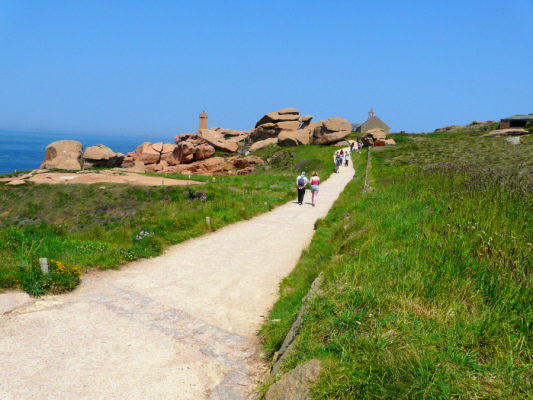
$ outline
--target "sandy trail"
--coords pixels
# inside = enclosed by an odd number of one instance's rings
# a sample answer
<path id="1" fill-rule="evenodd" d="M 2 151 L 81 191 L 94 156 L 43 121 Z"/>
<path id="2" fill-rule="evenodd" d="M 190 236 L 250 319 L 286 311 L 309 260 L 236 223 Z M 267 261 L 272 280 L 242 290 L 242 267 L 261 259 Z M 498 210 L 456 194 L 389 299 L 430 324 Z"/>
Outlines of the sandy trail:
<path id="1" fill-rule="evenodd" d="M 119 271 L 99 271 L 86 276 L 78 289 L 69 295 L 43 297 L 31 305 L 19 308 L 0 317 L 0 399 L 244 399 L 250 394 L 264 367 L 259 356 L 260 349 L 256 333 L 268 311 L 277 298 L 280 280 L 292 270 L 312 237 L 315 220 L 326 215 L 331 206 L 355 172 L 350 161 L 349 167 L 341 167 L 341 173 L 333 175 L 321 185 L 316 208 L 310 205 L 311 192 L 307 191 L 303 206 L 290 202 L 270 212 L 247 221 L 240 222 L 199 238 L 171 247 L 162 256 L 128 264 Z"/>

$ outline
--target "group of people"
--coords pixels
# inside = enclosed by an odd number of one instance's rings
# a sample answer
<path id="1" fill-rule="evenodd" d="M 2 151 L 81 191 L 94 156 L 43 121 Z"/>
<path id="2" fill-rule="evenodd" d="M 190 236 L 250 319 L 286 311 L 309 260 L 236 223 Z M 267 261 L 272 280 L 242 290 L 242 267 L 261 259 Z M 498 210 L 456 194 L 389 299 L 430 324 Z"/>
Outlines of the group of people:
<path id="1" fill-rule="evenodd" d="M 317 197 L 319 191 L 320 179 L 316 170 L 314 171 L 310 180 L 306 176 L 307 173 L 303 172 L 296 178 L 296 182 L 298 190 L 298 204 L 302 206 L 307 185 L 310 184 L 311 194 L 312 192 L 311 202 L 313 207 L 315 206 Z M 339 168 L 344 162 L 345 166 L 349 166 L 350 153 L 354 151 L 354 148 L 357 152 L 362 147 L 362 143 L 358 141 L 359 142 L 351 142 L 350 147 L 350 152 L 341 149 L 340 152 L 336 152 L 334 156 L 335 168 L 335 172 L 339 173 Z"/>
<path id="2" fill-rule="evenodd" d="M 303 172 L 297 177 L 296 182 L 298 189 L 298 204 L 302 206 L 306 189 L 306 187 L 309 183 L 312 195 L 311 201 L 314 208 L 315 206 L 317 197 L 319 189 L 320 181 L 317 171 L 314 171 L 310 180 L 307 179 L 305 171 Z"/>
<path id="3" fill-rule="evenodd" d="M 339 167 L 344 163 L 345 166 L 348 166 L 349 162 L 350 154 L 348 151 L 344 152 L 344 150 L 339 151 L 341 152 L 336 152 L 334 156 L 335 172 L 339 174 Z"/>

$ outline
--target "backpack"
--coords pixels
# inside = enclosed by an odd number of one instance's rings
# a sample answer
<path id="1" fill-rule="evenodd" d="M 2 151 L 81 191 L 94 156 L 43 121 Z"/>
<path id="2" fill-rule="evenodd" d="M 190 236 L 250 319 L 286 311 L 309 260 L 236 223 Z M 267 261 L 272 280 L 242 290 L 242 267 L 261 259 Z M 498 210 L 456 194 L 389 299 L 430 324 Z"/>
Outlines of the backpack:
<path id="1" fill-rule="evenodd" d="M 297 182 L 298 186 L 299 187 L 303 187 L 305 186 L 305 182 L 304 178 L 300 177 Z"/>

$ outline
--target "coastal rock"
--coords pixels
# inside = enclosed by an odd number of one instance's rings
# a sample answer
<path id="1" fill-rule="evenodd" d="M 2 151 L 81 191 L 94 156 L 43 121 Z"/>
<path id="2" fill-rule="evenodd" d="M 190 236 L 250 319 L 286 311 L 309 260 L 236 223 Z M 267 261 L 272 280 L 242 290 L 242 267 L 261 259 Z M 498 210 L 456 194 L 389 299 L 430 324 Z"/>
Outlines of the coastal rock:
<path id="1" fill-rule="evenodd" d="M 213 157 L 208 159 L 200 161 L 196 161 L 192 163 L 188 164 L 183 164 L 172 167 L 173 171 L 177 173 L 186 174 L 207 174 L 226 173 L 233 169 L 233 163 L 229 162 L 223 157 Z"/>
<path id="2" fill-rule="evenodd" d="M 313 144 L 317 144 L 326 145 L 337 143 L 345 138 L 351 133 L 352 127 L 350 123 L 346 119 L 338 117 L 333 117 L 326 120 L 320 122 L 314 129 L 313 138 L 314 136 Z"/>
<path id="3" fill-rule="evenodd" d="M 208 158 L 212 156 L 215 152 L 215 148 L 204 141 L 200 140 L 192 140 L 183 141 L 176 145 L 176 148 L 173 152 L 172 157 L 167 157 L 167 161 L 170 165 L 191 163 L 191 162 L 203 160 Z"/>
<path id="4" fill-rule="evenodd" d="M 300 117 L 300 121 L 303 123 L 307 123 L 311 122 L 311 121 L 313 117 L 310 115 L 305 115 Z"/>
<path id="5" fill-rule="evenodd" d="M 261 125 L 268 123 L 275 123 L 285 121 L 299 121 L 299 111 L 294 108 L 287 108 L 265 114 L 256 124 L 255 127 L 259 127 Z"/>
<path id="6" fill-rule="evenodd" d="M 386 146 L 391 146 L 396 145 L 396 142 L 392 139 L 386 139 L 385 141 L 384 139 L 385 145 Z"/>
<path id="7" fill-rule="evenodd" d="M 336 143 L 335 146 L 342 147 L 349 147 L 350 145 L 351 144 L 347 141 L 343 141 Z"/>
<path id="8" fill-rule="evenodd" d="M 495 137 L 516 136 L 520 136 L 529 134 L 530 132 L 520 128 L 510 128 L 506 129 L 503 129 L 495 130 L 483 136 Z"/>
<path id="9" fill-rule="evenodd" d="M 309 143 L 310 129 L 300 129 L 302 130 L 290 131 L 282 131 L 278 136 L 278 145 L 286 147 L 295 147 L 301 145 L 305 145 Z"/>
<path id="10" fill-rule="evenodd" d="M 252 145 L 249 150 L 251 152 L 259 150 L 269 145 L 270 144 L 279 142 L 277 138 L 270 138 L 264 140 L 258 141 L 253 144 Z"/>
<path id="11" fill-rule="evenodd" d="M 275 124 L 275 129 L 278 129 L 282 131 L 294 131 L 298 129 L 300 125 L 300 121 L 283 121 Z"/>
<path id="12" fill-rule="evenodd" d="M 224 136 L 219 132 L 207 129 L 200 129 L 198 136 L 208 142 L 209 144 L 217 149 L 228 152 L 235 152 L 238 150 L 238 146 L 236 142 L 232 140 L 226 140 Z"/>
<path id="13" fill-rule="evenodd" d="M 300 124 L 299 119 L 299 111 L 294 108 L 288 108 L 269 113 L 262 117 L 256 124 L 254 129 L 250 133 L 250 137 L 252 141 L 260 141 L 271 138 L 276 138 L 281 131 L 288 130 L 297 130 Z"/>
<path id="14" fill-rule="evenodd" d="M 83 147 L 80 142 L 71 140 L 60 140 L 62 141 L 57 141 L 50 144 L 46 147 L 44 159 L 40 167 L 42 169 L 54 169 L 77 170 L 81 170 L 83 163 Z"/>
<path id="15" fill-rule="evenodd" d="M 134 161 L 142 161 L 146 165 L 153 164 L 157 164 L 161 157 L 160 151 L 157 151 L 150 142 L 143 142 L 135 151 Z M 158 144 L 156 144 L 156 148 L 159 148 Z"/>
<path id="16" fill-rule="evenodd" d="M 386 134 L 383 130 L 379 129 L 372 129 L 368 131 L 363 135 L 363 139 L 366 135 L 366 137 L 371 137 L 374 141 L 379 140 L 385 140 L 386 138 Z"/>
<path id="17" fill-rule="evenodd" d="M 306 128 L 311 130 L 312 133 L 317 125 L 318 126 L 321 123 L 317 122 L 303 122 L 300 128 L 300 129 L 304 129 Z"/>
<path id="18" fill-rule="evenodd" d="M 248 156 L 250 157 L 241 158 L 234 160 L 233 163 L 236 168 L 242 169 L 250 167 L 250 166 L 263 165 L 265 164 L 262 158 L 253 156 Z"/>
<path id="19" fill-rule="evenodd" d="M 367 136 L 362 138 L 363 147 L 372 147 L 374 142 L 372 138 L 373 137 Z"/>
<path id="20" fill-rule="evenodd" d="M 146 168 L 145 164 L 141 161 L 132 161 L 134 162 L 127 163 L 123 163 L 121 167 L 121 168 L 126 170 L 129 172 L 141 173 L 145 173 L 146 172 Z"/>
<path id="21" fill-rule="evenodd" d="M 318 377 L 321 370 L 321 362 L 317 359 L 313 359 L 303 364 L 299 365 L 291 371 L 283 375 L 279 381 L 271 385 L 264 397 L 265 400 L 308 400 L 312 399 L 311 386 Z"/>
<path id="22" fill-rule="evenodd" d="M 88 147 L 85 151 L 83 157 L 85 161 L 91 164 L 96 167 L 107 167 L 112 168 L 120 166 L 124 160 L 126 156 L 121 153 L 116 153 L 108 147 L 104 145 L 98 144 L 99 145 Z"/>

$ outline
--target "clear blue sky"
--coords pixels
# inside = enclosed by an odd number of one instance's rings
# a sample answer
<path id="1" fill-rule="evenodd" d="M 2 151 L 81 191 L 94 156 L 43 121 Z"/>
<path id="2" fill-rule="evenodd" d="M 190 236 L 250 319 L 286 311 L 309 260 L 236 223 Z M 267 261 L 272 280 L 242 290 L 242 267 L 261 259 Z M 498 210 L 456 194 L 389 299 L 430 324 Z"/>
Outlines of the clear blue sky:
<path id="1" fill-rule="evenodd" d="M 122 1 L 0 0 L 0 129 L 131 135 L 170 135 L 197 130 L 199 112 L 205 109 L 209 116 L 209 125 L 249 130 L 264 113 L 287 107 L 296 107 L 304 114 L 312 114 L 317 120 L 339 115 L 353 122 L 363 122 L 370 107 L 395 131 L 420 132 L 451 124 L 506 117 L 514 113 L 533 113 L 533 0 L 493 0 L 313 1 Z"/>

